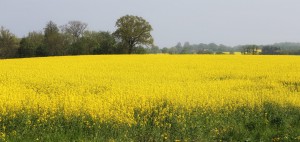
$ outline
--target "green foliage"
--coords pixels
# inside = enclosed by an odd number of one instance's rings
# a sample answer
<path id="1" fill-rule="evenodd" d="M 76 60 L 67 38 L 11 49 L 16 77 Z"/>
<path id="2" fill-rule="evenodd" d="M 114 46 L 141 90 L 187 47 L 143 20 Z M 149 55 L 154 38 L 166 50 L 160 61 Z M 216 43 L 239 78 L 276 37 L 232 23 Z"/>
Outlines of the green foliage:
<path id="1" fill-rule="evenodd" d="M 151 46 L 152 47 L 148 48 L 145 49 L 147 53 L 154 54 L 161 53 L 162 52 L 159 48 L 158 46 L 153 46 L 155 45 Z"/>
<path id="2" fill-rule="evenodd" d="M 182 47 L 181 43 L 177 43 L 177 45 L 173 47 L 169 48 L 165 48 L 161 50 L 162 53 L 177 54 L 212 54 L 218 52 L 228 52 L 234 50 L 233 48 L 223 45 L 222 44 L 218 45 L 214 43 L 206 44 L 201 43 L 199 44 L 194 44 L 192 45 L 187 42 L 186 41 Z"/>
<path id="3" fill-rule="evenodd" d="M 146 20 L 141 17 L 129 15 L 126 15 L 117 20 L 116 24 L 117 30 L 112 34 L 118 39 L 119 39 L 123 46 L 125 53 L 129 53 L 130 54 L 134 52 L 134 48 L 139 45 L 152 45 L 153 43 L 153 39 L 150 33 L 153 30 L 150 24 Z"/>
<path id="4" fill-rule="evenodd" d="M 280 54 L 280 48 L 272 46 L 263 46 L 262 49 L 262 54 L 266 55 L 270 54 L 268 55 L 275 55 Z"/>
<path id="5" fill-rule="evenodd" d="M 137 54 L 146 54 L 147 53 L 146 49 L 141 46 L 136 47 L 134 48 L 134 52 L 132 53 Z"/>
<path id="6" fill-rule="evenodd" d="M 281 42 L 283 43 L 276 43 L 270 46 L 274 46 L 279 48 L 284 51 L 299 51 L 300 49 L 300 43 L 285 42 Z"/>
<path id="7" fill-rule="evenodd" d="M 142 111 L 138 109 L 134 109 L 134 119 L 137 123 L 132 125 L 117 123 L 113 121 L 102 122 L 93 120 L 91 116 L 83 113 L 78 116 L 72 116 L 66 119 L 63 114 L 55 114 L 55 117 L 41 122 L 38 116 L 33 115 L 29 112 L 25 112 L 16 115 L 12 114 L 7 114 L 7 116 L 1 116 L 0 126 L 0 131 L 7 135 L 5 139 L 9 141 L 32 141 L 36 140 L 43 141 L 108 141 L 112 140 L 117 141 L 204 141 L 299 141 L 300 127 L 300 109 L 292 106 L 282 106 L 269 102 L 255 108 L 241 107 L 231 112 L 221 110 L 217 112 L 211 111 L 206 111 L 200 108 L 194 108 L 193 111 L 187 110 L 183 107 L 174 107 L 169 101 L 163 101 L 149 111 Z"/>
<path id="8" fill-rule="evenodd" d="M 166 52 L 167 54 L 169 49 L 166 47 L 165 47 L 161 49 L 161 52 L 165 54 Z"/>
<path id="9" fill-rule="evenodd" d="M 99 40 L 98 46 L 96 46 L 96 47 L 93 51 L 94 54 L 111 54 L 116 52 L 115 46 L 116 42 L 114 37 L 108 32 L 98 32 L 97 35 L 98 39 L 99 38 L 98 42 Z"/>
<path id="10" fill-rule="evenodd" d="M 42 46 L 43 44 L 44 39 L 44 35 L 42 33 L 34 32 L 30 32 L 27 37 L 22 38 L 20 42 L 20 47 L 18 49 L 18 56 L 21 57 L 32 57 L 36 56 L 36 52 L 37 48 Z"/>
<path id="11" fill-rule="evenodd" d="M 70 21 L 66 24 L 58 27 L 53 21 L 48 22 L 44 29 L 44 33 L 35 32 L 31 32 L 25 37 L 19 39 L 7 29 L 1 26 L 0 33 L 0 58 L 30 57 L 49 56 L 74 55 L 101 54 L 143 54 L 147 53 L 154 54 L 158 53 L 179 54 L 221 54 L 228 51 L 231 55 L 235 52 L 240 52 L 243 54 L 253 54 L 282 55 L 300 55 L 300 43 L 285 42 L 272 44 L 273 45 L 242 45 L 231 47 L 220 44 L 218 45 L 214 43 L 204 44 L 203 43 L 197 44 L 191 44 L 186 41 L 183 45 L 180 43 L 172 47 L 165 47 L 161 49 L 153 44 L 153 39 L 151 35 L 152 27 L 146 20 L 141 17 L 131 15 L 127 15 L 118 19 L 115 25 L 117 29 L 114 33 L 106 32 L 86 31 L 88 24 L 80 21 Z M 257 51 L 262 48 L 262 52 Z"/>
<path id="12" fill-rule="evenodd" d="M 218 52 L 215 52 L 215 54 L 224 54 L 224 53 L 220 51 L 216 51 Z"/>
<path id="13" fill-rule="evenodd" d="M 11 33 L 8 29 L 6 29 L 3 27 L 1 27 L 0 30 L 0 58 L 9 58 L 16 57 L 16 55 L 17 49 L 19 45 L 18 40 L 15 35 Z"/>
<path id="14" fill-rule="evenodd" d="M 44 43 L 42 47 L 43 48 L 45 48 L 46 54 L 47 56 L 64 55 L 64 52 L 65 54 L 62 44 L 63 46 L 63 40 L 61 34 L 59 33 L 59 29 L 55 23 L 51 21 L 49 22 L 48 22 L 45 28 L 44 33 Z"/>
<path id="15" fill-rule="evenodd" d="M 67 34 L 72 35 L 74 43 L 75 42 L 82 36 L 82 35 L 87 27 L 87 23 L 84 23 L 80 21 L 69 21 L 68 24 L 62 26 L 61 28 L 63 32 Z"/>

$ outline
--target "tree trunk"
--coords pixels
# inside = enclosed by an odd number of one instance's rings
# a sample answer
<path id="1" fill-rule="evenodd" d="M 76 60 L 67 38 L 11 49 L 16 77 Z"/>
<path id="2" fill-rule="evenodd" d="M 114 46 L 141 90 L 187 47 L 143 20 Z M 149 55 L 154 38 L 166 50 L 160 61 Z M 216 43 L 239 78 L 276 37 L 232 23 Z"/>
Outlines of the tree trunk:
<path id="1" fill-rule="evenodd" d="M 133 49 L 133 46 L 130 45 L 128 50 L 128 54 L 131 54 Z"/>

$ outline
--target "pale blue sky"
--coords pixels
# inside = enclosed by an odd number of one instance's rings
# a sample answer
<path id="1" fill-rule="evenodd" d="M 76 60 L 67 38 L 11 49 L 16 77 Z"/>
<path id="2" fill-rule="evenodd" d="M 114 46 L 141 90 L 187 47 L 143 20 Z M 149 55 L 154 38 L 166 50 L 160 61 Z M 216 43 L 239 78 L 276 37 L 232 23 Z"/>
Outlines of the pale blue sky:
<path id="1" fill-rule="evenodd" d="M 180 42 L 188 41 L 192 44 L 216 42 L 218 44 L 232 45 L 247 44 L 267 44 L 284 41 L 296 42 L 300 42 L 300 0 L 147 0 L 53 0 L 0 0 L 0 25 L 9 29 L 18 36 L 21 37 L 34 30 L 41 31 L 50 19 L 59 25 L 65 24 L 71 20 L 79 20 L 88 23 L 88 30 L 105 31 L 113 32 L 115 29 L 114 24 L 118 18 L 127 14 L 135 15 L 144 17 L 152 26 L 154 30 L 152 33 L 156 44 L 161 47 L 167 46 L 168 47 L 173 46 Z"/>

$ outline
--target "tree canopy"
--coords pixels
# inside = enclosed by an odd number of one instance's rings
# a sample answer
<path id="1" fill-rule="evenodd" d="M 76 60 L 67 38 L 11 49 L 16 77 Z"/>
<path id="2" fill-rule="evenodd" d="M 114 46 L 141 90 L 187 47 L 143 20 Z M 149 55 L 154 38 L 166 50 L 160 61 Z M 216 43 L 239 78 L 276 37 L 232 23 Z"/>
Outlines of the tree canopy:
<path id="1" fill-rule="evenodd" d="M 1 27 L 0 30 L 0 58 L 10 58 L 15 57 L 17 50 L 17 49 L 19 45 L 18 40 L 15 35 L 11 33 L 8 29 L 6 29 L 3 27 Z"/>
<path id="2" fill-rule="evenodd" d="M 69 21 L 68 24 L 64 25 L 61 27 L 62 31 L 73 36 L 75 42 L 76 41 L 82 36 L 82 35 L 87 27 L 88 24 L 80 21 Z"/>
<path id="3" fill-rule="evenodd" d="M 115 32 L 112 33 L 108 31 L 96 31 L 88 30 L 88 25 L 87 23 L 75 20 L 70 21 L 63 25 L 59 26 L 52 21 L 49 21 L 45 26 L 43 30 L 33 31 L 29 32 L 26 36 L 19 38 L 5 28 L 0 26 L 0 59 L 5 58 L 28 57 L 54 56 L 73 55 L 109 54 L 144 54 L 148 53 L 153 54 L 161 53 L 166 54 L 225 54 L 225 52 L 232 54 L 236 52 L 241 52 L 244 54 L 261 54 L 296 55 L 300 55 L 300 43 L 285 42 L 268 45 L 240 45 L 233 47 L 221 44 L 211 43 L 190 44 L 190 42 L 178 43 L 174 46 L 161 48 L 153 44 L 153 38 L 151 34 L 153 30 L 152 27 L 148 21 L 141 17 L 130 15 L 126 15 L 117 19 L 115 24 L 116 28 Z"/>
<path id="4" fill-rule="evenodd" d="M 117 29 L 113 34 L 120 42 L 123 47 L 124 49 L 125 47 L 125 52 L 130 54 L 133 53 L 135 47 L 137 47 L 139 45 L 152 45 L 153 43 L 153 39 L 150 33 L 153 30 L 150 24 L 146 20 L 141 17 L 129 15 L 126 15 L 117 20 L 116 24 L 114 25 L 118 28 Z"/>

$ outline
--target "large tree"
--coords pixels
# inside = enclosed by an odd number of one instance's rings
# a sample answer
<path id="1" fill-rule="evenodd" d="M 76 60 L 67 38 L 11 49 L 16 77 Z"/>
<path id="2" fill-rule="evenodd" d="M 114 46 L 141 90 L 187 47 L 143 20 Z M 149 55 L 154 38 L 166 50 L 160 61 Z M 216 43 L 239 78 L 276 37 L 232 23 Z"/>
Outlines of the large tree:
<path id="1" fill-rule="evenodd" d="M 13 34 L 7 29 L 6 29 L 3 27 L 1 27 L 0 30 L 0 58 L 9 58 L 16 57 L 16 54 L 19 43 L 17 37 Z"/>
<path id="2" fill-rule="evenodd" d="M 131 54 L 137 46 L 148 45 L 152 45 L 153 43 L 153 39 L 150 33 L 153 30 L 150 24 L 146 20 L 141 17 L 129 15 L 126 15 L 117 20 L 116 25 L 117 29 L 113 34 L 120 42 L 123 47 L 125 52 Z"/>

